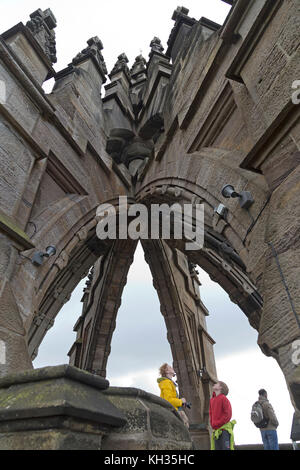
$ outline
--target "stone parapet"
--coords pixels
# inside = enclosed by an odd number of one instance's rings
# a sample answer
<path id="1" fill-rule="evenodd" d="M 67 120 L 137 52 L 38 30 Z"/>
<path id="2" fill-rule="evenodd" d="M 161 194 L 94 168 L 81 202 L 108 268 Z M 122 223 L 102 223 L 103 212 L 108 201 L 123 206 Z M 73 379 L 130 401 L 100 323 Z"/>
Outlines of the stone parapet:
<path id="1" fill-rule="evenodd" d="M 127 388 L 109 387 L 109 382 L 101 377 L 68 365 L 64 365 L 26 371 L 18 374 L 8 375 L 0 380 L 0 450 L 181 450 L 189 450 L 194 447 L 191 438 L 179 415 L 171 405 L 163 399 L 139 389 Z"/>
<path id="2" fill-rule="evenodd" d="M 100 450 L 102 437 L 113 429 L 124 425 L 126 421 L 124 414 L 113 405 L 102 393 L 110 383 L 104 379 L 68 365 L 49 367 L 7 376 L 0 380 L 0 450 Z"/>
<path id="3" fill-rule="evenodd" d="M 139 389 L 131 388 L 111 387 L 103 392 L 105 397 L 126 416 L 127 424 L 123 427 L 113 431 L 102 440 L 102 450 L 189 450 L 193 448 L 193 443 L 190 435 L 179 415 L 171 404 L 157 396 Z"/>

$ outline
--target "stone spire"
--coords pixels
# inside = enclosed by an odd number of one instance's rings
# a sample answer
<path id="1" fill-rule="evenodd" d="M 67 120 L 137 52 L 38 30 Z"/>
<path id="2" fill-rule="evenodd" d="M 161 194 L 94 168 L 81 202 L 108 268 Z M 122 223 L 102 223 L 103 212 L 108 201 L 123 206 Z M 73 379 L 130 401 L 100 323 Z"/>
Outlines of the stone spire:
<path id="1" fill-rule="evenodd" d="M 104 84 L 106 80 L 105 75 L 107 74 L 107 70 L 105 62 L 103 56 L 101 52 L 103 49 L 103 45 L 101 40 L 96 35 L 87 41 L 88 47 L 84 49 L 79 53 L 75 57 L 72 62 L 73 65 L 77 65 L 85 61 L 90 58 L 92 59 L 96 67 L 104 79 Z"/>
<path id="2" fill-rule="evenodd" d="M 158 37 L 154 37 L 150 44 L 151 50 L 151 52 L 156 52 L 162 54 L 164 50 L 164 48 L 161 43 L 161 41 Z"/>
<path id="3" fill-rule="evenodd" d="M 146 67 L 147 63 L 143 56 L 142 55 L 138 55 L 140 56 L 137 56 L 133 65 L 130 71 L 130 72 L 132 79 L 136 80 L 139 79 L 145 79 L 147 78 L 146 73 Z"/>
<path id="4" fill-rule="evenodd" d="M 120 72 L 124 72 L 128 79 L 130 80 L 130 71 L 127 64 L 128 64 L 129 61 L 125 53 L 123 53 L 118 56 L 118 59 L 111 72 L 109 76 L 110 79 L 115 75 L 119 73 Z"/>
<path id="5" fill-rule="evenodd" d="M 182 6 L 178 6 L 176 10 L 173 12 L 172 19 L 173 21 L 177 22 L 181 19 L 187 17 L 189 12 L 189 8 L 188 10 L 187 8 Z"/>

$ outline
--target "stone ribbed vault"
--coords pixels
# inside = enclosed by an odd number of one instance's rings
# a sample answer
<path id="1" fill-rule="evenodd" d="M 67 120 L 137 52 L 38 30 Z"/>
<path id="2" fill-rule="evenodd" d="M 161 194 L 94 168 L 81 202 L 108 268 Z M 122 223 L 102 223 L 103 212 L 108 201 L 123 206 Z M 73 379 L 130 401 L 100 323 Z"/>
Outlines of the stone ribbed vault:
<path id="1" fill-rule="evenodd" d="M 201 299 L 195 266 L 199 265 L 226 290 L 232 301 L 238 304 L 258 333 L 258 344 L 264 353 L 275 358 L 284 373 L 295 409 L 299 409 L 298 385 L 294 381 L 300 364 L 295 359 L 295 343 L 300 338 L 299 317 L 300 298 L 299 189 L 300 136 L 299 107 L 291 101 L 292 83 L 300 77 L 299 44 L 299 3 L 295 0 L 236 0 L 223 26 L 204 18 L 197 20 L 189 17 L 187 8 L 179 7 L 173 14 L 174 26 L 165 51 L 157 36 L 151 41 L 149 58 L 138 56 L 130 69 L 126 53 L 120 54 L 107 82 L 107 71 L 102 52 L 103 46 L 99 37 L 93 37 L 64 70 L 56 72 L 55 17 L 50 10 L 34 12 L 26 25 L 20 23 L 0 35 L 0 79 L 2 95 L 0 101 L 0 341 L 1 375 L 30 369 L 40 344 L 59 311 L 81 279 L 89 275 L 83 298 L 82 313 L 75 326 L 77 338 L 69 353 L 71 365 L 104 377 L 117 313 L 137 242 L 130 240 L 100 241 L 96 235 L 96 211 L 99 204 L 109 203 L 117 207 L 119 196 L 127 196 L 132 203 L 205 203 L 205 244 L 203 250 L 186 252 L 184 240 L 143 240 L 142 245 L 153 276 L 153 282 L 158 294 L 182 394 L 194 405 L 189 413 L 192 434 L 198 443 L 207 438 L 208 402 L 212 384 L 217 380 L 213 351 L 214 342 L 207 331 L 205 318 L 208 313 Z M 225 184 L 232 184 L 237 191 L 250 191 L 255 202 L 248 210 L 242 209 L 237 198 L 225 199 L 220 192 Z M 56 254 L 37 267 L 31 263 L 32 254 L 50 245 L 56 245 Z M 51 94 L 44 94 L 42 84 L 54 76 L 55 84 Z M 225 216 L 215 210 L 221 203 L 227 207 Z M 199 369 L 205 369 L 201 379 Z"/>

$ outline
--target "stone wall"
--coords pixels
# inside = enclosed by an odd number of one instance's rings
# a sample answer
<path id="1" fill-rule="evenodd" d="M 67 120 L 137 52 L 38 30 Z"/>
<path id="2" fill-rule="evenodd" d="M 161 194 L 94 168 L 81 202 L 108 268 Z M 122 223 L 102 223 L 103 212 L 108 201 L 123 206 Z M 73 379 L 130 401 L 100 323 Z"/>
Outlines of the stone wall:
<path id="1" fill-rule="evenodd" d="M 97 206 L 108 201 L 117 209 L 120 194 L 149 207 L 154 203 L 205 204 L 205 243 L 202 250 L 186 251 L 184 240 L 170 240 L 164 244 L 149 240 L 144 245 L 166 321 L 175 367 L 180 379 L 179 386 L 199 401 L 190 418 L 201 435 L 203 425 L 208 436 L 207 407 L 211 385 L 215 380 L 213 344 L 205 325 L 206 310 L 197 291 L 192 272 L 182 266 L 199 265 L 226 290 L 232 301 L 238 304 L 258 333 L 258 343 L 264 353 L 275 358 L 284 373 L 294 405 L 298 409 L 294 380 L 300 368 L 296 348 L 300 337 L 299 246 L 299 106 L 291 101 L 292 83 L 299 78 L 299 2 L 295 0 L 237 0 L 222 27 L 203 17 L 198 21 L 189 17 L 187 8 L 179 7 L 173 14 L 174 25 L 166 53 L 158 37 L 151 41 L 149 62 L 139 55 L 130 70 L 126 55 L 121 53 L 110 75 L 103 99 L 100 92 L 107 79 L 102 41 L 94 36 L 63 71 L 55 72 L 53 65 L 56 59 L 55 36 L 56 20 L 51 10 L 33 12 L 27 25 L 18 24 L 0 36 L 0 78 L 5 84 L 5 99 L 0 101 L 0 353 L 0 376 L 30 369 L 42 340 L 77 284 L 103 259 L 108 260 L 101 276 L 97 276 L 91 290 L 94 296 L 80 315 L 93 326 L 86 336 L 88 323 L 79 321 L 77 342 L 70 354 L 72 362 L 104 376 L 116 316 L 134 250 L 121 241 L 105 242 L 96 238 Z M 232 184 L 238 193 L 250 192 L 254 202 L 246 209 L 242 207 L 240 197 L 227 199 L 221 194 L 225 184 Z M 56 245 L 56 254 L 37 267 L 31 262 L 35 252 L 44 252 L 49 245 Z M 55 83 L 52 93 L 46 95 L 40 85 L 54 75 Z M 204 355 L 207 375 L 199 377 Z M 165 297 L 167 288 L 181 295 Z M 174 325 L 181 326 L 182 336 L 176 334 Z M 118 272 L 118 255 L 121 260 Z"/>

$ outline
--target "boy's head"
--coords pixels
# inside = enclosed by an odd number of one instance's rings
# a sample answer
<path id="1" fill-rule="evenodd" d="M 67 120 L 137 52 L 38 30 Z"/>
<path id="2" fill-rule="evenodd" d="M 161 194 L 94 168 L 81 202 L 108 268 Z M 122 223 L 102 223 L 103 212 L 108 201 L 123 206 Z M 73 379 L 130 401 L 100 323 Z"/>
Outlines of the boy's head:
<path id="1" fill-rule="evenodd" d="M 216 395 L 223 394 L 226 396 L 227 396 L 229 392 L 229 388 L 228 387 L 224 382 L 220 381 L 218 381 L 213 387 L 213 393 L 214 391 Z"/>
<path id="2" fill-rule="evenodd" d="M 267 398 L 267 393 L 265 389 L 260 389 L 258 392 L 259 396 L 266 398 Z"/>
<path id="3" fill-rule="evenodd" d="M 164 377 L 166 373 L 167 367 L 168 369 L 168 365 L 169 364 L 165 363 L 159 368 L 159 372 L 160 376 Z"/>
<path id="4" fill-rule="evenodd" d="M 162 377 L 173 377 L 175 374 L 174 369 L 169 364 L 165 363 L 159 368 L 159 372 Z"/>

